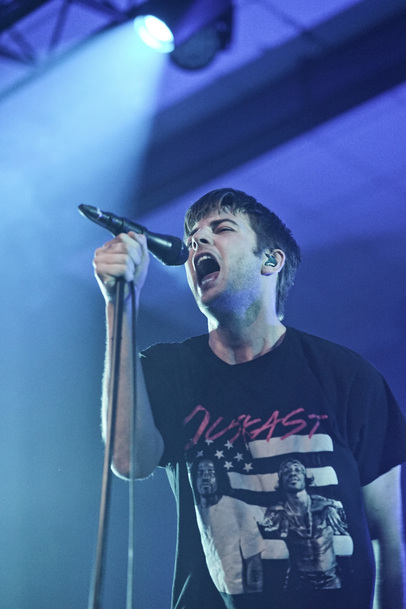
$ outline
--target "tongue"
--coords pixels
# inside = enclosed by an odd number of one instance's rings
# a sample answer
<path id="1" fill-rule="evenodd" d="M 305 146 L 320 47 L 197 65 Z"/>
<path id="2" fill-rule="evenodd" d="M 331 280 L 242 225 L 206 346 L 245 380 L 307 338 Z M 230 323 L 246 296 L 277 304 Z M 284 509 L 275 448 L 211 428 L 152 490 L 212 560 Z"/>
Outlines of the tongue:
<path id="1" fill-rule="evenodd" d="M 202 285 L 200 286 L 204 286 L 209 283 L 210 283 L 216 279 L 219 273 L 219 271 L 215 271 L 213 272 L 208 274 L 204 276 L 200 283 Z"/>

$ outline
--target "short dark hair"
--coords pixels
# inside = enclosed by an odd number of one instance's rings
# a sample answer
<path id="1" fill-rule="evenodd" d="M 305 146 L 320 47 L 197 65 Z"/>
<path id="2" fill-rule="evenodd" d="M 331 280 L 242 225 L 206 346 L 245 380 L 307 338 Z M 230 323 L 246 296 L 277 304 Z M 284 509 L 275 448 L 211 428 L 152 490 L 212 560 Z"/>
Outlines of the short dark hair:
<path id="1" fill-rule="evenodd" d="M 196 224 L 214 210 L 225 210 L 234 214 L 238 212 L 246 214 L 249 218 L 250 224 L 257 237 L 257 249 L 256 254 L 260 254 L 266 249 L 280 249 L 284 252 L 286 257 L 285 264 L 278 277 L 276 297 L 276 312 L 279 318 L 283 319 L 285 301 L 289 290 L 292 286 L 296 272 L 301 260 L 300 248 L 293 237 L 291 232 L 276 214 L 260 203 L 253 197 L 240 190 L 228 188 L 223 188 L 210 191 L 192 204 L 186 212 L 184 226 L 184 235 L 185 241 Z"/>
<path id="2" fill-rule="evenodd" d="M 191 477 L 193 492 L 196 505 L 199 505 L 201 500 L 200 495 L 197 489 L 197 473 L 199 464 L 205 461 L 209 461 L 212 462 L 215 473 L 217 484 L 217 492 L 220 497 L 226 495 L 231 496 L 233 493 L 229 477 L 226 471 L 218 465 L 212 457 L 199 457 L 190 465 L 189 469 Z"/>

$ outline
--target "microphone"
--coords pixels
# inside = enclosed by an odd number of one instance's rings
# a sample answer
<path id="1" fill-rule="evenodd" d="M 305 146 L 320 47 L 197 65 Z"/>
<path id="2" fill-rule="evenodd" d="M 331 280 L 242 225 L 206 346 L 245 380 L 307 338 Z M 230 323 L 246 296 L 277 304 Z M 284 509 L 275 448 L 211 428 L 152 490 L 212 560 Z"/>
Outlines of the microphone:
<path id="1" fill-rule="evenodd" d="M 81 204 L 78 208 L 80 213 L 87 218 L 99 225 L 107 229 L 115 236 L 121 233 L 127 233 L 130 231 L 140 234 L 144 234 L 146 237 L 148 249 L 156 258 L 166 265 L 174 266 L 183 265 L 186 261 L 188 257 L 188 249 L 181 239 L 177 237 L 150 232 L 143 226 L 125 218 L 120 217 L 110 212 L 105 212 L 95 207 Z"/>

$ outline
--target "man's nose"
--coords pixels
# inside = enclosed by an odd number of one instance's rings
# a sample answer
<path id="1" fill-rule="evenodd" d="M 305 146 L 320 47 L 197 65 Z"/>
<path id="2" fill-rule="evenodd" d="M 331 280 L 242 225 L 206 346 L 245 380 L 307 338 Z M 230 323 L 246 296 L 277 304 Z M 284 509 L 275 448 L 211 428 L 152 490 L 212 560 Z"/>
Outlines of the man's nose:
<path id="1" fill-rule="evenodd" d="M 198 229 L 194 234 L 192 237 L 192 248 L 196 251 L 198 248 L 199 244 L 205 245 L 213 243 L 212 242 L 211 230 L 205 227 L 204 228 Z"/>

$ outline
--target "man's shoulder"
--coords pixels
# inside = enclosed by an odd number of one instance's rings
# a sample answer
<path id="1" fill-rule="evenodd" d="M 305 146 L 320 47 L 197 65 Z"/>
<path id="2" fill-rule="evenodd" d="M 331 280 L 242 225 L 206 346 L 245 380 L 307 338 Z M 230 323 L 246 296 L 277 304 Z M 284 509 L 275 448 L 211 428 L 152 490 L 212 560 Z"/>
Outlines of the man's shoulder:
<path id="1" fill-rule="evenodd" d="M 178 342 L 156 343 L 141 351 L 141 356 L 149 358 L 164 357 L 173 357 L 197 353 L 205 349 L 208 343 L 208 339 L 207 335 L 201 335 L 197 336 L 191 337 L 183 341 Z"/>
<path id="2" fill-rule="evenodd" d="M 328 507 L 333 507 L 337 509 L 342 509 L 343 507 L 341 502 L 330 498 L 315 494 L 311 494 L 310 497 L 312 509 L 316 511 Z"/>
<path id="3" fill-rule="evenodd" d="M 289 328 L 292 339 L 296 344 L 296 347 L 300 346 L 303 352 L 310 356 L 319 358 L 327 362 L 335 361 L 340 362 L 347 362 L 350 366 L 366 364 L 368 367 L 372 365 L 363 357 L 352 349 L 329 340 L 309 333 L 304 331 L 293 328 Z"/>

